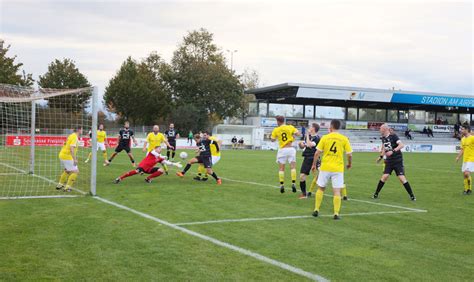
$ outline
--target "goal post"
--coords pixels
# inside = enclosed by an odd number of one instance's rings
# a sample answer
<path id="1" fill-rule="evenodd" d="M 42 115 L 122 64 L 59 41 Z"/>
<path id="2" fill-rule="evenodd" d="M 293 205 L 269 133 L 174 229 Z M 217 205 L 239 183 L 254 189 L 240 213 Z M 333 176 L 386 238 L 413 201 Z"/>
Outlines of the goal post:
<path id="1" fill-rule="evenodd" d="M 98 92 L 96 87 L 89 87 L 77 89 L 38 89 L 10 85 L 0 84 L 0 199 L 24 198 L 76 197 L 90 193 L 95 196 L 96 191 L 97 149 L 97 132 Z M 59 154 L 68 137 L 75 132 L 78 136 L 78 144 L 76 153 L 78 164 L 77 177 L 70 177 L 73 173 L 64 174 L 64 162 L 60 161 Z M 66 176 L 66 183 L 70 185 L 72 191 L 68 192 L 56 188 L 61 176 Z M 83 162 L 88 158 L 90 153 L 92 162 L 87 163 Z"/>

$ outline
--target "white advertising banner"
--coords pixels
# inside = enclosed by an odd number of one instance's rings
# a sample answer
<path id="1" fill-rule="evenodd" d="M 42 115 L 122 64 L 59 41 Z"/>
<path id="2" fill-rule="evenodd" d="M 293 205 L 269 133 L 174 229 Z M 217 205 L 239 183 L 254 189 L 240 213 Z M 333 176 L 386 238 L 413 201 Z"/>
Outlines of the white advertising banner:
<path id="1" fill-rule="evenodd" d="M 319 99 L 342 100 L 370 101 L 386 102 L 390 102 L 393 94 L 392 92 L 361 91 L 359 90 L 341 90 L 333 89 L 317 88 L 313 88 L 299 87 L 297 94 L 297 98 L 310 98 Z"/>
<path id="2" fill-rule="evenodd" d="M 450 125 L 433 125 L 433 132 L 444 133 L 454 132 L 454 126 Z"/>

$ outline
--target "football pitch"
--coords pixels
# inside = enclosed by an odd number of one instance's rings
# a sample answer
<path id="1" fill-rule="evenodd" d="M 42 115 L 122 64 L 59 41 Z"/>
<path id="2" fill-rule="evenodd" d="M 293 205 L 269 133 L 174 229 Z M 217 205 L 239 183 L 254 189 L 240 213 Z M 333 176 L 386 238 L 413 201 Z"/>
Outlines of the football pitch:
<path id="1" fill-rule="evenodd" d="M 327 190 L 319 218 L 311 217 L 315 198 L 300 200 L 297 193 L 291 193 L 288 169 L 286 194 L 279 194 L 275 151 L 224 151 L 222 158 L 214 169 L 223 180 L 219 187 L 211 177 L 207 182 L 196 182 L 190 172 L 183 179 L 176 177 L 172 167 L 169 175 L 158 177 L 150 184 L 144 182 L 144 176 L 133 176 L 116 185 L 112 180 L 132 168 L 125 153 L 120 154 L 109 167 L 98 166 L 97 197 L 4 200 L 0 201 L 0 280 L 52 279 L 71 280 L 261 280 L 269 281 L 320 280 L 427 280 L 448 281 L 471 280 L 474 275 L 472 262 L 474 226 L 474 196 L 462 196 L 463 179 L 454 154 L 404 154 L 406 173 L 417 198 L 417 202 L 411 202 L 403 187 L 393 175 L 376 201 L 370 198 L 382 173 L 382 166 L 374 164 L 378 153 L 355 153 L 353 168 L 345 174 L 350 201 L 343 201 L 340 221 L 333 220 L 331 190 Z M 140 150 L 134 150 L 137 161 L 144 155 Z"/>

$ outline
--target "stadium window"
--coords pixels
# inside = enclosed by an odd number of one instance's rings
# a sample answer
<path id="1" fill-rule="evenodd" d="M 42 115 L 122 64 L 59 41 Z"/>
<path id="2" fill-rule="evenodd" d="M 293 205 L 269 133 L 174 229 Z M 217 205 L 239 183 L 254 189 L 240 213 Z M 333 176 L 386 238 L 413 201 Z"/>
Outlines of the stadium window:
<path id="1" fill-rule="evenodd" d="M 306 105 L 304 106 L 305 112 L 304 117 L 307 118 L 313 119 L 314 117 L 314 105 Z"/>
<path id="2" fill-rule="evenodd" d="M 263 102 L 259 102 L 258 107 L 258 114 L 259 116 L 263 116 L 263 117 L 267 116 L 268 112 L 267 114 L 267 103 Z"/>
<path id="3" fill-rule="evenodd" d="M 385 122 L 386 120 L 386 110 L 384 109 L 376 109 L 375 114 L 375 121 L 381 121 Z"/>
<path id="4" fill-rule="evenodd" d="M 399 122 L 402 123 L 408 123 L 409 115 L 409 111 L 407 110 L 400 110 L 399 113 Z"/>
<path id="5" fill-rule="evenodd" d="M 338 107 L 320 106 L 316 106 L 316 109 L 315 118 L 322 119 L 345 119 L 345 108 L 343 107 Z"/>
<path id="6" fill-rule="evenodd" d="M 437 114 L 437 118 L 439 119 L 441 124 L 449 124 L 453 125 L 457 123 L 458 123 L 458 114 L 456 113 L 438 112 Z"/>
<path id="7" fill-rule="evenodd" d="M 348 108 L 347 111 L 347 120 L 353 121 L 357 121 L 357 108 Z"/>
<path id="8" fill-rule="evenodd" d="M 421 124 L 425 123 L 426 119 L 426 113 L 425 111 L 417 110 L 410 110 L 409 113 L 409 123 L 417 124 Z"/>
<path id="9" fill-rule="evenodd" d="M 398 110 L 388 110 L 388 121 L 391 122 L 398 122 Z"/>
<path id="10" fill-rule="evenodd" d="M 257 102 L 249 102 L 248 109 L 248 115 L 251 116 L 257 116 L 257 106 L 258 106 Z"/>
<path id="11" fill-rule="evenodd" d="M 436 113 L 434 112 L 426 112 L 425 119 L 425 123 L 430 124 L 434 124 L 435 122 Z"/>
<path id="12" fill-rule="evenodd" d="M 364 121 L 377 121 L 382 122 L 386 121 L 386 110 L 380 109 L 363 108 L 359 108 L 359 120 Z"/>
<path id="13" fill-rule="evenodd" d="M 463 124 L 467 122 L 467 124 L 470 124 L 470 114 L 459 114 L 459 119 L 461 123 L 462 124 Z"/>
<path id="14" fill-rule="evenodd" d="M 303 105 L 296 105 L 282 104 L 278 104 L 270 103 L 269 106 L 269 111 L 268 116 L 271 116 L 282 115 L 286 117 L 298 117 L 302 118 L 303 116 L 303 109 L 304 109 Z"/>

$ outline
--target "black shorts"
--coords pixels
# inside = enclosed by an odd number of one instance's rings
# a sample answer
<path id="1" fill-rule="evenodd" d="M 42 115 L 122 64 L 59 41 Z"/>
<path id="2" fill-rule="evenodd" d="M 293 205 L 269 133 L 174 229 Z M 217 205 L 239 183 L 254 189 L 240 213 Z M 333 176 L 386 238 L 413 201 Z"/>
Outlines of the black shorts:
<path id="1" fill-rule="evenodd" d="M 205 168 L 212 168 L 212 157 L 210 156 L 197 156 L 196 158 L 198 161 L 198 163 L 202 163 Z"/>
<path id="2" fill-rule="evenodd" d="M 392 171 L 395 171 L 396 176 L 405 175 L 403 162 L 398 162 L 400 163 L 385 163 L 385 165 L 384 174 L 388 174 L 391 175 Z"/>
<path id="3" fill-rule="evenodd" d="M 149 169 L 145 169 L 141 167 L 138 167 L 136 170 L 137 172 L 141 174 L 145 173 L 147 174 L 151 174 L 159 170 L 159 168 L 155 167 Z"/>
<path id="4" fill-rule="evenodd" d="M 118 153 L 119 153 L 123 150 L 124 150 L 128 153 L 130 153 L 130 146 L 125 146 L 120 144 L 115 148 L 115 152 Z"/>
<path id="5" fill-rule="evenodd" d="M 301 166 L 300 172 L 301 174 L 310 175 L 311 170 L 314 159 L 313 157 L 305 157 Z M 319 169 L 320 165 L 320 161 L 319 159 L 316 163 L 316 168 Z"/>
<path id="6" fill-rule="evenodd" d="M 168 150 L 171 150 L 176 151 L 176 140 L 172 141 L 168 141 L 169 143 L 173 148 L 167 147 Z"/>

